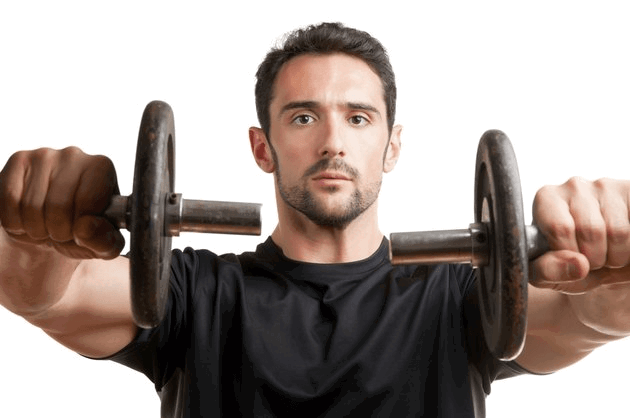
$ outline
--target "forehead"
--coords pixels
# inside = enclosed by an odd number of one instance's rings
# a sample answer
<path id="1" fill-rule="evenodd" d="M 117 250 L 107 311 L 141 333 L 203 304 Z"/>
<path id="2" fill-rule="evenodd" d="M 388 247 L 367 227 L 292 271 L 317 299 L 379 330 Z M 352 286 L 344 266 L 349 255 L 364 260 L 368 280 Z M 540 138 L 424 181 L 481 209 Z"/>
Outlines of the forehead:
<path id="1" fill-rule="evenodd" d="M 279 71 L 274 84 L 274 92 L 271 104 L 272 114 L 285 104 L 294 101 L 315 101 L 324 105 L 350 102 L 367 103 L 385 112 L 384 88 L 379 77 L 362 59 L 345 54 L 336 53 L 327 55 L 305 54 L 289 60 Z"/>

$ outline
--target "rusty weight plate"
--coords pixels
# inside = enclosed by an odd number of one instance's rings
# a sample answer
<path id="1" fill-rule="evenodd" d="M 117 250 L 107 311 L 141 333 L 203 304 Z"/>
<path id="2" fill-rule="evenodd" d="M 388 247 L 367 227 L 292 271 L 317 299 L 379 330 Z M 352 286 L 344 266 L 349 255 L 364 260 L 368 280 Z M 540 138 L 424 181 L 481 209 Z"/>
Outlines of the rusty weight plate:
<path id="1" fill-rule="evenodd" d="M 484 222 L 487 226 L 490 251 L 488 264 L 477 269 L 481 316 L 485 338 L 489 349 L 496 358 L 506 361 L 514 359 L 521 352 L 524 345 L 527 317 L 528 256 L 520 181 L 516 159 L 512 146 L 507 136 L 501 131 L 493 130 L 485 132 L 479 143 L 476 162 L 475 191 L 475 222 Z"/>
<path id="2" fill-rule="evenodd" d="M 163 102 L 155 101 L 147 104 L 142 118 L 137 146 L 130 217 L 130 249 L 132 310 L 136 324 L 144 328 L 151 328 L 157 326 L 164 316 L 169 284 L 171 257 L 171 239 L 165 230 L 165 200 L 174 190 L 175 137 L 173 112 L 170 106 Z"/>

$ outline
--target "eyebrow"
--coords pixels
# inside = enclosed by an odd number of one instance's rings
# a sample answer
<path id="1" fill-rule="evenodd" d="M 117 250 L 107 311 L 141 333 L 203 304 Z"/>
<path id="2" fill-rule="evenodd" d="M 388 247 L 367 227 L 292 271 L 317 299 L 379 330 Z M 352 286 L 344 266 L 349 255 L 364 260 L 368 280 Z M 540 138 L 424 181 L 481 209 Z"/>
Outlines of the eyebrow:
<path id="1" fill-rule="evenodd" d="M 286 104 L 281 108 L 280 113 L 281 115 L 287 112 L 288 111 L 296 109 L 313 109 L 319 107 L 320 107 L 319 103 L 315 101 L 294 101 Z"/>
<path id="2" fill-rule="evenodd" d="M 315 109 L 322 106 L 319 102 L 315 101 L 294 101 L 288 103 L 282 107 L 280 111 L 280 115 L 281 115 L 288 111 L 296 109 Z M 352 110 L 361 110 L 374 113 L 380 117 L 381 115 L 377 108 L 371 105 L 365 103 L 353 102 L 347 102 L 343 104 L 343 106 Z"/>

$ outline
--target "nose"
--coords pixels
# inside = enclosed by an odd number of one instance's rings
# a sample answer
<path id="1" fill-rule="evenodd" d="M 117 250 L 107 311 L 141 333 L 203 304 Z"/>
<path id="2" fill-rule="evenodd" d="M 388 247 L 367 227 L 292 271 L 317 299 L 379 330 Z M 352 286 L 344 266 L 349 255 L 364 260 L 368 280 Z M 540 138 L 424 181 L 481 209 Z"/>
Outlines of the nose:
<path id="1" fill-rule="evenodd" d="M 324 125 L 321 135 L 321 145 L 319 151 L 319 155 L 322 157 L 329 158 L 344 157 L 346 153 L 343 130 L 341 124 L 334 120 L 334 118 L 330 118 Z"/>

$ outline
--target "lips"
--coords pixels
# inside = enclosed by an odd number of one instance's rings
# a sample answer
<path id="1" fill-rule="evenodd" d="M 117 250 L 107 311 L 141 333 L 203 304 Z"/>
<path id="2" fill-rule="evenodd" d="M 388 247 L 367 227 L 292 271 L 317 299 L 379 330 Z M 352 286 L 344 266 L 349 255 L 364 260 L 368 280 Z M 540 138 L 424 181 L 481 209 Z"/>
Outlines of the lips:
<path id="1" fill-rule="evenodd" d="M 303 176 L 303 179 L 309 179 L 324 182 L 328 181 L 332 182 L 337 181 L 353 181 L 359 178 L 359 172 L 340 158 L 331 159 L 323 158 L 314 164 L 306 170 Z"/>
<path id="2" fill-rule="evenodd" d="M 347 181 L 351 179 L 346 175 L 341 173 L 329 172 L 322 172 L 324 173 L 320 173 L 313 178 L 315 180 L 345 180 Z"/>

